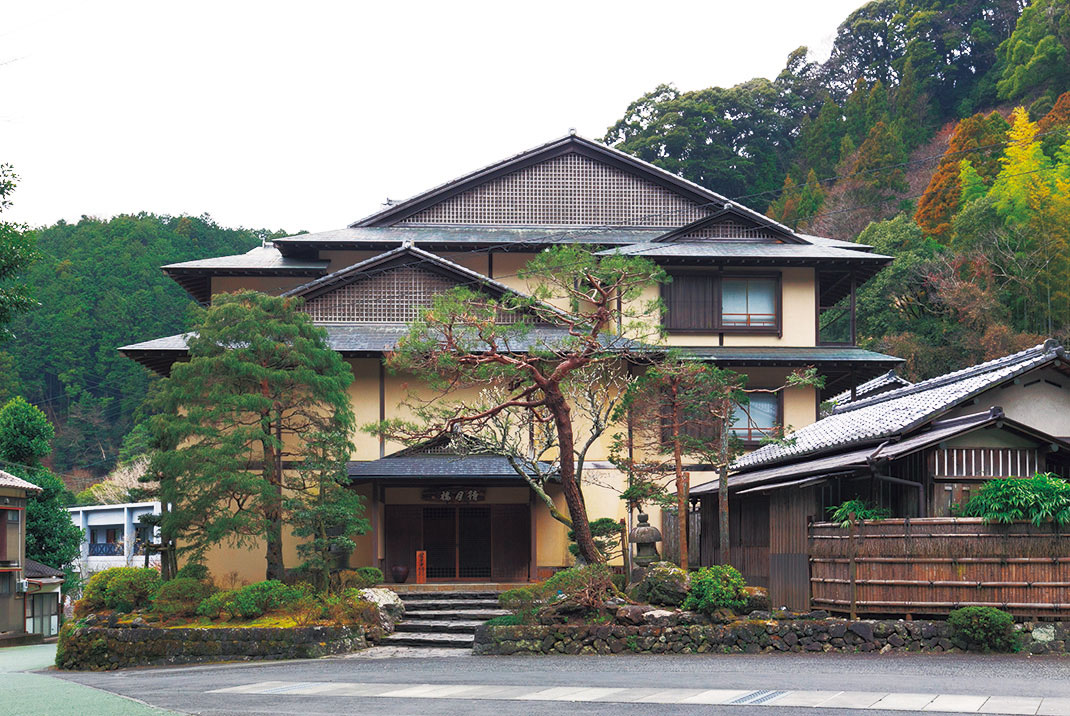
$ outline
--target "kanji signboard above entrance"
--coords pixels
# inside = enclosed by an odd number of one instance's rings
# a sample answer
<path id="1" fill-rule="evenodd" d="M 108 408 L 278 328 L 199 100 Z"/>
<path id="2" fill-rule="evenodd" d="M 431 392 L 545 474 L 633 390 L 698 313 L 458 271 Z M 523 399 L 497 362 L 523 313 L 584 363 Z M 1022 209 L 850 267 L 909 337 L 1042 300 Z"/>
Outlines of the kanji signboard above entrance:
<path id="1" fill-rule="evenodd" d="M 442 503 L 463 504 L 481 502 L 485 500 L 485 488 L 480 488 L 458 486 L 431 488 L 423 489 L 422 500 Z"/>

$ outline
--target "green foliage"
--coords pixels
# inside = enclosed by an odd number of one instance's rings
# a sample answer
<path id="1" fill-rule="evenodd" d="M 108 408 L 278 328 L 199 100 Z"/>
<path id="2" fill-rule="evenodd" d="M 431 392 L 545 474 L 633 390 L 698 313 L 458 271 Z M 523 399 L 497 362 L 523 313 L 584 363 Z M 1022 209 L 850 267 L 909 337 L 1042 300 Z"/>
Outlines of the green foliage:
<path id="1" fill-rule="evenodd" d="M 153 601 L 152 610 L 161 615 L 168 617 L 191 617 L 196 615 L 199 605 L 216 591 L 212 585 L 204 581 L 189 577 L 177 577 L 161 585 Z"/>
<path id="2" fill-rule="evenodd" d="M 69 581 L 65 590 L 74 586 L 72 563 L 80 556 L 83 531 L 72 522 L 66 508 L 72 497 L 60 478 L 44 468 L 29 470 L 7 466 L 7 470 L 40 487 L 42 491 L 30 494 L 25 512 L 26 524 L 26 537 L 25 542 L 26 556 L 54 568 L 64 570 Z"/>
<path id="3" fill-rule="evenodd" d="M 371 588 L 382 583 L 384 579 L 383 573 L 379 568 L 366 566 L 364 567 L 359 567 L 355 570 L 360 580 L 360 584 L 356 585 L 358 589 Z"/>
<path id="4" fill-rule="evenodd" d="M 502 608 L 513 611 L 515 616 L 521 623 L 534 623 L 543 595 L 541 589 L 537 586 L 519 587 L 502 592 L 499 596 L 499 603 Z"/>
<path id="5" fill-rule="evenodd" d="M 152 603 L 161 584 L 159 572 L 151 568 L 121 568 L 125 570 L 116 575 L 109 581 L 104 594 L 104 601 L 107 608 L 120 612 L 128 612 L 149 607 Z"/>
<path id="6" fill-rule="evenodd" d="M 1032 96 L 1046 90 L 1053 96 L 1070 88 L 1070 67 L 1068 63 L 1067 46 L 1070 42 L 1070 14 L 1065 0 L 1035 0 L 1022 12 L 1012 35 L 999 46 L 999 56 L 1002 67 L 997 86 L 999 99 L 1012 100 Z"/>
<path id="7" fill-rule="evenodd" d="M 82 598 L 79 602 L 77 610 L 81 615 L 104 609 L 110 609 L 125 612 L 148 607 L 160 586 L 159 572 L 150 568 L 116 567 L 100 571 L 92 575 L 84 588 Z"/>
<path id="8" fill-rule="evenodd" d="M 840 527 L 847 528 L 851 523 L 852 514 L 855 520 L 866 521 L 888 519 L 891 515 L 890 510 L 861 499 L 852 499 L 843 502 L 838 506 L 831 506 L 827 508 L 832 522 L 838 523 Z"/>
<path id="9" fill-rule="evenodd" d="M 175 579 L 185 578 L 203 581 L 208 581 L 211 577 L 207 566 L 200 562 L 193 560 L 188 560 L 182 567 L 178 569 L 175 575 Z"/>
<path id="10" fill-rule="evenodd" d="M 701 568 L 691 575 L 690 591 L 683 605 L 684 609 L 710 614 L 719 609 L 725 608 L 736 610 L 743 608 L 748 600 L 743 590 L 746 585 L 744 578 L 734 567 L 727 565 L 714 565 L 715 566 Z"/>
<path id="11" fill-rule="evenodd" d="M 341 356 L 327 345 L 326 332 L 300 310 L 300 300 L 244 291 L 217 297 L 210 308 L 195 310 L 195 335 L 189 339 L 189 361 L 176 364 L 153 399 L 150 427 L 156 447 L 150 468 L 160 479 L 159 499 L 173 506 L 160 521 L 165 540 L 181 536 L 184 549 L 198 555 L 221 541 L 240 546 L 263 540 L 267 547 L 267 578 L 282 577 L 282 524 L 285 519 L 303 540 L 298 547 L 308 569 L 317 574 L 321 590 L 326 588 L 334 551 L 352 549 L 351 537 L 367 529 L 359 496 L 346 488 L 345 464 L 353 448 L 349 438 L 354 425 L 352 405 L 346 391 L 353 374 Z M 286 460 L 295 466 L 283 470 L 283 445 Z"/>
<path id="12" fill-rule="evenodd" d="M 0 339 L 11 338 L 11 332 L 6 328 L 15 316 L 29 310 L 38 303 L 31 297 L 31 290 L 27 282 L 23 281 L 26 270 L 39 258 L 33 238 L 22 225 L 0 220 Z M 0 213 L 11 206 L 10 197 L 15 188 L 18 177 L 10 164 L 0 164 Z"/>
<path id="13" fill-rule="evenodd" d="M 289 586 L 277 580 L 268 580 L 244 586 L 235 590 L 215 593 L 203 600 L 197 609 L 197 614 L 215 619 L 225 614 L 233 618 L 254 619 L 268 612 L 285 608 L 298 602 L 310 594 L 310 590 L 299 585 Z"/>
<path id="14" fill-rule="evenodd" d="M 995 479 L 985 482 L 962 508 L 962 516 L 982 517 L 986 522 L 1007 523 L 1018 521 L 1027 521 L 1039 526 L 1048 520 L 1061 525 L 1070 523 L 1070 483 L 1052 474 L 1045 473 L 1029 478 L 1009 478 Z"/>
<path id="15" fill-rule="evenodd" d="M 51 442 L 54 436 L 54 429 L 44 412 L 29 403 L 20 395 L 8 401 L 0 410 L 0 460 L 33 466 L 51 452 Z"/>
<path id="16" fill-rule="evenodd" d="M 281 232 L 221 228 L 208 217 L 169 217 L 142 213 L 103 220 L 84 217 L 76 223 L 63 222 L 24 234 L 37 243 L 41 256 L 25 273 L 25 283 L 42 307 L 25 312 L 10 324 L 15 337 L 5 348 L 19 357 L 17 368 L 26 397 L 36 404 L 47 400 L 58 423 L 53 465 L 61 474 L 80 467 L 102 476 L 113 466 L 123 438 L 134 423 L 136 413 L 147 394 L 151 374 L 115 350 L 119 346 L 189 329 L 187 310 L 193 301 L 181 287 L 159 270 L 163 264 L 244 252 Z"/>
<path id="17" fill-rule="evenodd" d="M 1017 651 L 1019 646 L 1013 630 L 1014 620 L 1013 615 L 993 607 L 970 606 L 953 610 L 948 617 L 948 623 L 952 630 L 953 637 L 974 648 L 981 648 L 986 651 L 1005 652 Z"/>
<path id="18" fill-rule="evenodd" d="M 603 517 L 589 522 L 589 527 L 596 546 L 604 559 L 608 560 L 621 555 L 621 526 L 617 520 L 607 517 Z M 577 557 L 579 553 L 578 546 L 573 542 L 568 547 L 570 554 Z M 568 530 L 568 540 L 575 540 L 575 534 L 574 530 Z"/>
<path id="19" fill-rule="evenodd" d="M 485 622 L 485 626 L 511 626 L 520 625 L 525 623 L 517 614 L 507 614 L 494 617 Z"/>

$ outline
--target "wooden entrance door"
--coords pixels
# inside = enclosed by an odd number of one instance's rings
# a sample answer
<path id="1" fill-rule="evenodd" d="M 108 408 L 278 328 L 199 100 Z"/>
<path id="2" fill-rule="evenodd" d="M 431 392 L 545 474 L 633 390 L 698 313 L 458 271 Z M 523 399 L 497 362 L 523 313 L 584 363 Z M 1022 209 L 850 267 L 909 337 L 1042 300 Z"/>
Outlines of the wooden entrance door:
<path id="1" fill-rule="evenodd" d="M 486 506 L 461 506 L 439 507 L 423 507 L 423 545 L 427 555 L 427 579 L 488 579 L 492 578 L 491 559 L 492 543 L 491 508 Z"/>
<path id="2" fill-rule="evenodd" d="M 427 576 L 429 580 L 451 581 L 462 580 L 527 581 L 531 556 L 530 509 L 529 504 L 463 505 L 385 505 L 385 535 L 386 569 L 396 565 L 406 565 L 414 575 L 415 551 L 423 549 L 427 554 Z"/>

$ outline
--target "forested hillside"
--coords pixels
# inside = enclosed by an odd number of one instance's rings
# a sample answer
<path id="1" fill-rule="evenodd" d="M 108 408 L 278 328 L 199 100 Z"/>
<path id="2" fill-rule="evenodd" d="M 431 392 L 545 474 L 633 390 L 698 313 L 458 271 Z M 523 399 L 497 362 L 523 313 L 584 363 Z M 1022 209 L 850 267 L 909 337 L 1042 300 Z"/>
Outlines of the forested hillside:
<path id="1" fill-rule="evenodd" d="M 862 290 L 859 329 L 864 345 L 906 357 L 909 377 L 925 377 L 1052 336 L 1066 337 L 1070 326 L 1070 144 L 1070 0 L 876 0 L 853 12 L 837 30 L 830 58 L 816 62 L 803 47 L 792 53 L 778 77 L 687 92 L 663 84 L 637 99 L 605 135 L 608 143 L 739 200 L 802 231 L 869 243 L 899 260 Z M 11 323 L 14 339 L 0 346 L 0 401 L 17 392 L 44 408 L 57 427 L 53 465 L 58 472 L 98 476 L 112 467 L 148 386 L 147 372 L 114 351 L 117 345 L 183 330 L 189 299 L 159 268 L 160 264 L 245 251 L 270 235 L 264 231 L 222 229 L 209 219 L 142 215 L 59 224 L 35 232 L 42 256 L 25 277 L 41 306 Z"/>
<path id="2" fill-rule="evenodd" d="M 853 12 L 838 29 L 830 58 L 815 62 L 804 47 L 792 53 L 778 78 L 752 80 L 736 86 L 683 92 L 663 84 L 634 102 L 606 134 L 606 142 L 735 198 L 801 231 L 871 244 L 900 260 L 865 288 L 860 297 L 860 339 L 868 346 L 906 357 L 908 377 L 925 377 L 1035 343 L 1045 335 L 1067 336 L 1070 322 L 1070 143 L 1070 0 L 876 0 Z"/>
<path id="3" fill-rule="evenodd" d="M 220 228 L 210 218 L 172 217 L 141 214 L 103 220 L 84 218 L 75 225 L 62 222 L 34 233 L 40 258 L 24 276 L 40 306 L 15 319 L 8 327 L 16 337 L 0 346 L 0 404 L 13 394 L 21 394 L 44 410 L 57 427 L 52 460 L 56 472 L 99 476 L 113 465 L 149 384 L 146 370 L 115 352 L 117 346 L 183 330 L 190 297 L 158 269 L 163 264 L 210 256 L 244 252 L 268 236 L 267 232 Z"/>

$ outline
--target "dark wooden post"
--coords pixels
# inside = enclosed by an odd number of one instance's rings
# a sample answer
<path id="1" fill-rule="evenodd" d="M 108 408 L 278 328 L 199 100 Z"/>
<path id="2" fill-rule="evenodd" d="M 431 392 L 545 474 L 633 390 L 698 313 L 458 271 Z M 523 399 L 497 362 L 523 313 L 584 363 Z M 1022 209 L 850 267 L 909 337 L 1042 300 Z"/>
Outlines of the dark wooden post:
<path id="1" fill-rule="evenodd" d="M 628 539 L 628 532 L 626 520 L 622 517 L 619 521 L 623 566 L 626 584 L 631 581 L 631 560 L 630 549 Z"/>
<path id="2" fill-rule="evenodd" d="M 850 617 L 852 620 L 857 619 L 857 573 L 856 552 L 857 548 L 856 541 L 856 530 L 857 526 L 856 515 L 852 512 L 849 516 L 850 525 L 849 530 L 849 571 L 850 593 Z"/>

